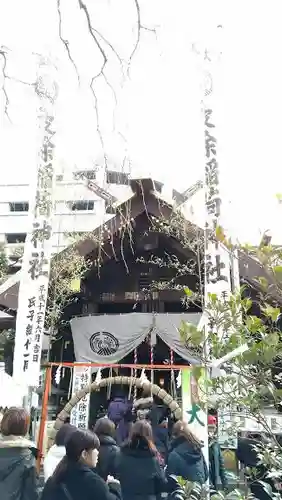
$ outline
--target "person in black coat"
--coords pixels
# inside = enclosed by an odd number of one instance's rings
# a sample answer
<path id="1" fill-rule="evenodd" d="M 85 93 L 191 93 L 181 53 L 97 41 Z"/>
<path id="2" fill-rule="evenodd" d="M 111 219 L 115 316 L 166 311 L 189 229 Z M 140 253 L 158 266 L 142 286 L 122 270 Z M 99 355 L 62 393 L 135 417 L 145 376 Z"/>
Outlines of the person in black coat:
<path id="1" fill-rule="evenodd" d="M 120 484 L 116 479 L 109 477 L 107 483 L 96 473 L 94 469 L 97 464 L 100 443 L 98 437 L 89 431 L 76 430 L 69 438 L 66 444 L 66 454 L 55 470 L 53 474 L 46 483 L 40 500 L 94 500 L 121 500 L 121 495 Z"/>
<path id="2" fill-rule="evenodd" d="M 38 496 L 38 479 L 36 469 L 36 462 L 37 450 L 34 443 L 26 439 L 26 435 L 28 431 L 30 419 L 28 414 L 24 408 L 20 408 L 12 407 L 5 412 L 1 422 L 0 451 L 0 475 L 1 491 L 0 496 L 1 500 L 37 500 Z"/>
<path id="3" fill-rule="evenodd" d="M 174 424 L 172 431 L 172 438 L 170 451 L 168 456 L 167 473 L 169 475 L 181 476 L 182 478 L 192 482 L 196 482 L 203 485 L 208 479 L 208 469 L 203 455 L 201 442 L 195 437 L 189 429 L 188 424 L 179 420 L 178 422 Z"/>
<path id="4" fill-rule="evenodd" d="M 123 498 L 123 500 L 153 500 L 159 497 L 161 493 L 166 491 L 167 487 L 167 482 L 164 473 L 159 464 L 157 457 L 157 451 L 153 442 L 152 428 L 148 421 L 142 419 L 133 424 L 130 433 L 129 440 L 121 448 L 117 473 L 117 477 L 120 481 Z"/>
<path id="5" fill-rule="evenodd" d="M 100 445 L 98 461 L 96 468 L 96 472 L 106 481 L 109 475 L 115 477 L 116 473 L 117 463 L 120 451 L 114 438 L 116 429 L 115 428 L 115 424 L 109 418 L 106 417 L 98 419 L 95 425 L 94 430 L 100 441 Z"/>
<path id="6" fill-rule="evenodd" d="M 260 461 L 258 454 L 258 450 L 263 449 L 264 444 L 267 440 L 263 434 L 249 433 L 247 437 L 238 437 L 237 458 L 240 462 L 240 463 L 252 470 L 252 476 L 246 476 L 247 482 L 254 497 L 260 500 L 268 500 L 271 498 L 265 489 L 261 481 L 269 484 L 271 487 L 274 493 L 277 493 L 274 480 L 268 477 L 268 470 Z"/>

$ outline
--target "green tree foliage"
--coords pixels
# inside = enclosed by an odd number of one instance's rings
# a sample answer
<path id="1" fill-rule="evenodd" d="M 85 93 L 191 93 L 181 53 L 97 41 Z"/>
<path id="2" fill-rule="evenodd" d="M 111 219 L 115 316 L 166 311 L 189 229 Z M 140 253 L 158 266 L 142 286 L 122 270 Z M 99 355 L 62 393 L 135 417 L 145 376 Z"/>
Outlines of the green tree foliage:
<path id="1" fill-rule="evenodd" d="M 46 327 L 50 329 L 52 333 L 55 330 L 61 317 L 64 307 L 72 301 L 75 293 L 80 292 L 80 284 L 81 280 L 90 266 L 90 264 L 72 245 L 69 248 L 53 257 L 51 264 L 48 298 L 48 302 L 46 310 Z"/>
<path id="2" fill-rule="evenodd" d="M 169 221 L 153 220 L 151 231 L 158 231 L 178 239 L 184 248 L 194 253 L 194 259 L 182 262 L 175 255 L 164 258 L 166 262 L 172 261 L 175 275 L 167 284 L 167 288 L 182 291 L 182 302 L 188 307 L 192 304 L 201 303 L 207 319 L 205 328 L 199 330 L 193 325 L 183 321 L 179 328 L 180 336 L 189 351 L 198 357 L 198 364 L 206 367 L 208 376 L 206 397 L 209 406 L 217 409 L 229 416 L 233 412 L 234 420 L 232 426 L 239 428 L 239 419 L 234 418 L 240 414 L 255 420 L 261 425 L 264 432 L 268 437 L 268 444 L 257 450 L 261 461 L 267 468 L 271 477 L 280 482 L 282 478 L 282 449 L 269 426 L 264 409 L 270 405 L 278 409 L 282 403 L 282 349 L 281 334 L 278 324 L 282 301 L 282 247 L 275 247 L 268 244 L 262 244 L 256 248 L 247 245 L 243 247 L 235 246 L 228 240 L 221 228 L 215 231 L 215 236 L 228 250 L 234 259 L 245 257 L 254 259 L 259 271 L 252 284 L 241 288 L 224 300 L 215 294 L 210 294 L 205 302 L 204 289 L 204 255 L 203 234 L 194 232 L 187 228 L 187 222 L 180 216 L 175 216 Z M 213 361 L 230 353 L 245 343 L 249 347 L 244 353 L 223 364 L 223 370 L 213 377 L 211 367 Z M 193 290 L 189 288 L 189 275 L 197 274 L 198 282 Z M 156 259 L 152 256 L 149 263 L 162 267 L 165 263 L 160 258 Z M 255 301 L 261 312 L 258 316 L 253 314 L 253 301 L 252 297 L 256 296 Z M 186 276 L 187 284 L 177 284 L 176 276 Z M 242 493 L 234 491 L 228 498 L 242 498 Z M 153 283 L 154 289 L 158 288 L 158 283 Z M 162 282 L 159 290 L 163 289 Z M 223 498 L 223 494 L 218 495 Z"/>

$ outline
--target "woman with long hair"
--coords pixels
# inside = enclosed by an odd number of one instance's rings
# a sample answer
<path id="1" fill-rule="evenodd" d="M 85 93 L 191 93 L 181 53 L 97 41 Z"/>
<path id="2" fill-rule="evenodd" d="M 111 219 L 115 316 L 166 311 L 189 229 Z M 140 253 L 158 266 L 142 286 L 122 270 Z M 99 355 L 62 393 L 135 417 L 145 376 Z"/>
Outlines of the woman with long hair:
<path id="1" fill-rule="evenodd" d="M 29 415 L 24 408 L 10 407 L 4 414 L 1 423 L 0 450 L 0 474 L 1 492 L 0 496 L 1 500 L 35 500 L 38 498 L 36 465 L 35 461 L 37 453 L 35 445 L 26 438 L 28 432 L 30 421 Z"/>
<path id="2" fill-rule="evenodd" d="M 121 498 L 121 494 L 119 482 L 116 479 L 109 477 L 106 483 L 94 470 L 97 464 L 100 443 L 98 438 L 95 434 L 88 431 L 77 430 L 70 435 L 66 443 L 66 455 L 58 465 L 53 474 L 48 480 L 44 488 L 41 500 L 82 500 L 94 500 L 116 500 Z"/>
<path id="3" fill-rule="evenodd" d="M 161 468 L 158 461 L 158 453 L 153 441 L 152 429 L 150 423 L 145 420 L 138 420 L 132 427 L 130 431 L 129 439 L 121 448 L 119 463 L 117 471 L 117 476 L 120 481 L 123 498 L 123 500 L 134 500 L 134 498 L 141 500 L 153 500 L 159 496 L 162 492 L 166 491 L 167 485 L 164 473 Z"/>
<path id="4" fill-rule="evenodd" d="M 170 451 L 168 457 L 167 470 L 167 474 L 171 475 L 180 476 L 184 479 L 192 482 L 196 482 L 200 484 L 204 484 L 208 478 L 208 470 L 202 451 L 202 444 L 190 430 L 188 424 L 182 421 L 179 421 L 174 424 L 172 431 L 172 438 Z"/>

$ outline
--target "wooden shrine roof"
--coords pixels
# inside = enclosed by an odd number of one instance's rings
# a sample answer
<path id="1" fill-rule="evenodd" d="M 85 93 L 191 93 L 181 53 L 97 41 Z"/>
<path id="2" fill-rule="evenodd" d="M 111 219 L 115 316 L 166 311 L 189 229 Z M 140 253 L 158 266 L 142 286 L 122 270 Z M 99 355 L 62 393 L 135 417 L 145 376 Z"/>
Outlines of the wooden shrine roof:
<path id="1" fill-rule="evenodd" d="M 113 236 L 118 234 L 120 228 L 124 225 L 126 220 L 131 219 L 135 219 L 143 213 L 148 214 L 157 218 L 166 218 L 168 221 L 173 214 L 173 206 L 171 202 L 164 199 L 161 193 L 162 184 L 149 178 L 144 179 L 134 179 L 129 182 L 132 190 L 132 197 L 121 203 L 117 202 L 114 207 L 116 214 L 102 222 L 104 223 L 94 229 L 91 237 L 75 243 L 73 245 L 81 255 L 86 256 L 91 254 L 99 246 L 97 242 L 103 242 L 103 255 L 112 254 L 110 242 Z M 242 252 L 239 253 L 239 266 L 240 278 L 256 287 L 257 285 L 255 278 L 259 276 L 269 279 L 266 272 L 260 264 L 253 258 Z M 0 306 L 13 310 L 17 309 L 18 292 L 21 270 L 0 286 Z M 186 235 L 192 237 L 196 234 L 203 234 L 203 229 L 196 226 L 187 219 Z M 278 300 L 278 298 L 273 291 L 273 298 Z"/>

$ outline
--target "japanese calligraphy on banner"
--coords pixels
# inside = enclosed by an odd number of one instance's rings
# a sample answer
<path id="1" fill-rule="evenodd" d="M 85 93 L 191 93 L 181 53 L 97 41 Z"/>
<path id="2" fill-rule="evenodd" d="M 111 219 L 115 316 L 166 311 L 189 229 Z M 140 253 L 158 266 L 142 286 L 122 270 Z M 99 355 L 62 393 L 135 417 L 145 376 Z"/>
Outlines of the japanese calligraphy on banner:
<path id="1" fill-rule="evenodd" d="M 238 445 L 238 425 L 233 425 L 236 423 L 233 416 L 231 411 L 225 411 L 224 409 L 220 409 L 217 416 L 218 420 L 218 440 L 222 447 L 232 449 L 236 449 Z"/>
<path id="2" fill-rule="evenodd" d="M 181 374 L 181 387 L 182 409 L 182 419 L 189 424 L 189 427 L 192 431 L 200 440 L 204 441 L 205 437 L 207 416 L 203 408 L 203 397 L 205 397 L 201 390 L 201 385 L 200 378 L 198 382 L 193 376 L 190 369 L 182 369 Z M 201 378 L 205 378 L 205 370 L 203 369 Z"/>
<path id="3" fill-rule="evenodd" d="M 210 358 L 209 333 L 213 333 L 215 320 L 207 310 L 211 294 L 215 294 L 219 299 L 223 301 L 227 300 L 231 292 L 231 269 L 229 253 L 220 242 L 217 237 L 218 229 L 222 227 L 222 217 L 221 208 L 222 204 L 220 184 L 219 166 L 218 143 L 217 136 L 218 130 L 216 126 L 219 122 L 219 108 L 220 96 L 216 95 L 214 91 L 217 90 L 220 62 L 220 58 L 218 52 L 210 51 L 206 49 L 197 51 L 194 46 L 194 51 L 201 56 L 201 66 L 203 78 L 203 97 L 202 101 L 204 134 L 205 158 L 204 182 L 205 196 L 205 286 L 205 304 L 204 317 L 206 341 L 205 343 L 206 357 Z M 204 442 L 204 455 L 208 461 L 208 440 L 207 415 L 203 416 L 204 426 L 203 438 Z M 205 375 L 208 376 L 208 369 Z"/>
<path id="4" fill-rule="evenodd" d="M 211 293 L 221 294 L 224 301 L 227 298 L 231 290 L 230 262 L 229 253 L 218 240 L 216 237 L 217 228 L 222 228 L 221 219 L 221 207 L 222 201 L 220 193 L 219 164 L 218 166 L 217 147 L 216 128 L 214 120 L 213 103 L 213 88 L 212 77 L 209 72 L 209 77 L 207 80 L 211 86 L 205 89 L 204 111 L 205 155 L 205 194 L 206 216 L 206 245 L 205 252 L 206 284 L 206 294 Z M 210 61 L 209 56 L 205 53 L 205 60 Z M 206 70 L 211 72 L 211 69 Z"/>
<path id="5" fill-rule="evenodd" d="M 38 113 L 39 148 L 36 165 L 32 173 L 29 206 L 29 230 L 27 234 L 24 251 L 19 292 L 13 370 L 13 376 L 16 381 L 27 387 L 37 387 L 39 382 L 41 355 L 47 297 L 52 247 L 52 219 L 54 202 L 53 198 L 55 173 L 54 175 L 54 146 L 53 137 L 55 133 L 53 128 L 54 114 L 54 105 L 57 94 L 57 87 L 55 80 L 51 78 L 53 68 L 47 60 L 41 60 L 39 66 L 36 87 L 36 92 L 39 102 Z"/>
<path id="6" fill-rule="evenodd" d="M 70 423 L 78 428 L 83 429 L 88 429 L 89 414 L 90 398 L 89 392 L 83 399 L 79 401 L 77 405 L 72 409 L 70 419 Z M 73 380 L 72 395 L 73 395 L 85 387 L 91 384 L 91 367 L 82 367 L 75 365 L 73 373 Z"/>

